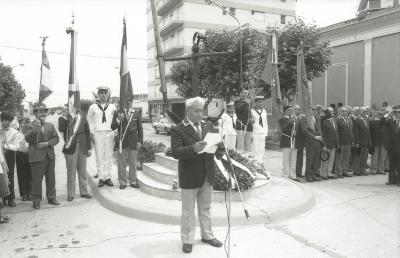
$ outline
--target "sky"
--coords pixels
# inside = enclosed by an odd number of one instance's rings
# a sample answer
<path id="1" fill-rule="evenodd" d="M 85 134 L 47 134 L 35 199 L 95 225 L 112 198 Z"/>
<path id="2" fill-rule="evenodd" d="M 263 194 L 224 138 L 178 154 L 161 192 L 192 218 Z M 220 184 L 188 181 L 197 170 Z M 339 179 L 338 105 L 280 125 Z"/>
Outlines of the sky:
<path id="1" fill-rule="evenodd" d="M 119 95 L 119 74 L 120 52 L 123 26 L 122 21 L 125 15 L 127 20 L 129 68 L 133 82 L 134 93 L 147 93 L 147 69 L 146 0 L 40 0 L 0 0 L 0 57 L 2 62 L 13 67 L 14 74 L 25 90 L 28 101 L 37 101 L 40 77 L 41 53 L 41 36 L 47 36 L 46 49 L 52 73 L 54 93 L 44 101 L 49 107 L 60 106 L 67 102 L 70 36 L 65 32 L 65 28 L 71 25 L 71 14 L 75 13 L 75 22 L 78 33 L 77 52 L 77 76 L 81 93 L 81 98 L 92 98 L 92 91 L 95 91 L 97 86 L 104 85 L 110 86 L 113 96 Z M 297 15 L 309 22 L 315 21 L 318 26 L 324 26 L 349 19 L 354 17 L 360 0 L 298 0 Z M 15 65 L 24 64 L 24 67 Z"/>

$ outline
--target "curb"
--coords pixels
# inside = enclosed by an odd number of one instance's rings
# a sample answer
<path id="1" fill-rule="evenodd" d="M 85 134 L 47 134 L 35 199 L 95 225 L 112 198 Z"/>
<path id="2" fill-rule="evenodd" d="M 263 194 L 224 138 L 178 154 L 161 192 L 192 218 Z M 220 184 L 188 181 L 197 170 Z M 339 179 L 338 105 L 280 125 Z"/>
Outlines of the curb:
<path id="1" fill-rule="evenodd" d="M 236 225 L 254 225 L 258 224 L 271 223 L 292 218 L 307 211 L 313 207 L 315 203 L 315 197 L 313 192 L 309 187 L 290 180 L 285 178 L 275 177 L 276 180 L 282 180 L 294 185 L 302 190 L 303 196 L 298 202 L 271 210 L 266 210 L 261 207 L 257 207 L 247 203 L 247 209 L 250 210 L 250 218 L 246 219 L 242 208 L 238 209 L 233 208 L 232 206 L 230 223 Z M 91 189 L 94 196 L 100 204 L 100 205 L 109 210 L 120 215 L 141 220 L 162 224 L 180 225 L 180 211 L 164 209 L 163 207 L 150 207 L 139 204 L 133 205 L 127 205 L 123 202 L 113 198 L 112 194 L 108 195 L 104 191 L 100 191 L 97 185 L 96 181 L 93 177 L 94 173 L 88 173 L 88 184 Z M 227 222 L 226 213 L 216 217 L 211 210 L 212 221 L 214 226 L 226 226 Z M 92 166 L 88 166 L 88 171 L 94 172 L 96 170 Z M 198 220 L 196 218 L 196 224 L 198 224 Z"/>

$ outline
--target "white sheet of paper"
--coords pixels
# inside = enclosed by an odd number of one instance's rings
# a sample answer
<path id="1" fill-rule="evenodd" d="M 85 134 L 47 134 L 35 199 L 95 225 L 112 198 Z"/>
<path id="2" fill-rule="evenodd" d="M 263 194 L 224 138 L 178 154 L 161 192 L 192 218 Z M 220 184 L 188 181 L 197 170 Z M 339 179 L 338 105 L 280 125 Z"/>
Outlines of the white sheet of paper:
<path id="1" fill-rule="evenodd" d="M 200 152 L 198 153 L 215 153 L 218 147 L 218 142 L 219 144 L 222 140 L 222 137 L 220 133 L 207 133 L 203 141 L 204 141 L 207 143 L 203 150 Z"/>

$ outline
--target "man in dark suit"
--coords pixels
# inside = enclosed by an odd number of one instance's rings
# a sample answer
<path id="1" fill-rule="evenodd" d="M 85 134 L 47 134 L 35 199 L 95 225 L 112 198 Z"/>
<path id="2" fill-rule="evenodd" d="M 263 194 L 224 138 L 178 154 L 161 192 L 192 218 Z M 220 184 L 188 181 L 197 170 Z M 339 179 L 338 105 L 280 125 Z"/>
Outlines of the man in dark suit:
<path id="1" fill-rule="evenodd" d="M 376 111 L 373 116 L 370 120 L 370 132 L 373 149 L 374 147 L 374 152 L 371 158 L 371 174 L 385 174 L 384 169 L 387 153 L 386 149 L 384 145 L 384 135 L 386 131 L 386 125 L 382 125 L 380 122 L 386 112 L 382 110 L 383 111 Z"/>
<path id="2" fill-rule="evenodd" d="M 321 128 L 323 140 L 323 149 L 329 153 L 329 159 L 322 162 L 321 171 L 321 175 L 322 179 L 337 178 L 333 173 L 333 165 L 335 159 L 336 151 L 339 145 L 339 140 L 338 127 L 336 121 L 333 116 L 334 116 L 334 110 L 332 107 L 328 107 L 325 111 L 325 115 L 323 121 L 321 121 Z"/>
<path id="3" fill-rule="evenodd" d="M 349 165 L 349 161 L 351 153 L 352 139 L 352 125 L 350 124 L 350 120 L 347 116 L 347 109 L 344 107 L 340 107 L 338 110 L 338 115 L 337 122 L 339 138 L 339 147 L 337 152 L 335 155 L 335 168 L 337 176 L 341 178 L 344 176 L 351 176 L 348 171 Z"/>
<path id="4" fill-rule="evenodd" d="M 179 160 L 178 170 L 179 178 L 179 185 L 181 189 L 182 210 L 181 223 L 181 240 L 183 244 L 182 251 L 189 254 L 192 250 L 192 245 L 194 241 L 195 229 L 195 215 L 194 210 L 197 199 L 198 215 L 200 222 L 202 242 L 207 243 L 215 247 L 221 247 L 222 243 L 214 237 L 211 226 L 210 208 L 211 202 L 212 187 L 215 175 L 215 169 L 214 154 L 206 153 L 200 153 L 207 144 L 203 140 L 207 132 L 218 132 L 211 123 L 202 120 L 203 111 L 205 102 L 200 96 L 186 100 L 186 118 L 172 129 L 171 136 L 171 146 L 173 157 Z M 220 158 L 221 151 L 217 150 L 216 156 Z"/>
<path id="5" fill-rule="evenodd" d="M 388 134 L 391 140 L 387 143 L 387 147 L 389 159 L 389 173 L 387 185 L 391 185 L 396 184 L 400 187 L 400 105 L 394 107 L 392 111 L 385 115 L 381 122 L 382 125 L 386 125 L 388 129 Z"/>
<path id="6" fill-rule="evenodd" d="M 281 136 L 280 143 L 280 149 L 281 147 L 283 152 L 282 165 L 282 176 L 287 177 L 294 180 L 297 180 L 296 175 L 296 161 L 297 151 L 295 148 L 295 135 L 297 126 L 295 117 L 292 116 L 293 112 L 293 108 L 290 105 L 283 108 L 284 115 L 278 120 L 280 131 Z"/>
<path id="7" fill-rule="evenodd" d="M 91 157 L 91 143 L 90 132 L 87 120 L 86 119 L 86 112 L 82 110 L 79 115 L 74 118 L 73 119 L 69 113 L 68 108 L 66 108 L 63 115 L 59 117 L 58 123 L 59 131 L 62 132 L 65 144 L 63 148 L 63 152 L 65 155 L 67 170 L 67 200 L 72 201 L 75 195 L 76 173 L 78 173 L 79 191 L 82 198 L 89 199 L 93 197 L 88 193 L 87 186 L 87 179 L 86 181 L 87 173 L 86 169 L 87 157 Z M 76 128 L 75 136 L 72 138 L 74 128 Z M 71 145 L 67 146 L 67 145 L 69 140 Z"/>
<path id="8" fill-rule="evenodd" d="M 136 165 L 137 157 L 137 151 L 141 144 L 143 144 L 143 131 L 141 119 L 141 113 L 131 108 L 128 110 L 119 110 L 117 114 L 114 117 L 111 126 L 112 131 L 117 129 L 118 135 L 117 139 L 116 137 L 115 147 L 118 153 L 118 173 L 119 187 L 121 190 L 126 188 L 126 187 L 129 182 L 130 187 L 139 188 L 139 185 L 137 181 Z M 127 163 L 126 165 L 127 158 L 129 163 L 129 176 L 127 176 L 126 169 Z M 129 101 L 128 104 L 130 107 L 133 101 Z M 121 141 L 122 139 L 122 147 L 120 148 Z M 125 136 L 123 136 L 125 131 L 126 131 Z M 132 116 L 132 119 L 129 118 Z"/>
<path id="9" fill-rule="evenodd" d="M 296 165 L 296 177 L 299 178 L 305 178 L 302 174 L 303 166 L 303 160 L 305 144 L 305 138 L 303 134 L 301 132 L 301 126 L 300 128 L 301 123 L 303 123 L 305 119 L 305 115 L 301 113 L 301 108 L 297 105 L 294 106 L 295 111 L 295 115 L 294 117 L 296 121 L 296 125 L 295 146 L 296 150 L 297 148 Z"/>
<path id="10" fill-rule="evenodd" d="M 355 175 L 367 175 L 366 171 L 369 148 L 371 147 L 371 140 L 369 131 L 370 127 L 369 122 L 367 118 L 367 108 L 362 106 L 359 110 L 359 116 L 355 119 L 353 124 L 354 138 L 354 143 L 356 150 L 353 155 L 353 169 Z"/>
<path id="11" fill-rule="evenodd" d="M 320 181 L 320 175 L 319 171 L 321 166 L 321 161 L 320 157 L 322 145 L 323 140 L 320 125 L 320 116 L 322 111 L 322 107 L 318 105 L 314 105 L 312 109 L 312 117 L 304 119 L 301 123 L 301 131 L 305 138 L 306 154 L 306 167 L 305 176 L 307 182 Z"/>
<path id="12" fill-rule="evenodd" d="M 42 186 L 43 176 L 46 176 L 46 195 L 49 204 L 55 205 L 59 205 L 59 203 L 56 199 L 55 178 L 55 159 L 54 146 L 60 141 L 56 130 L 52 124 L 45 121 L 48 110 L 44 104 L 39 104 L 34 110 L 35 120 L 31 122 L 28 129 L 25 134 L 25 139 L 29 145 L 28 149 L 29 161 L 31 167 L 32 179 L 32 200 L 34 209 L 39 209 L 42 196 Z"/>

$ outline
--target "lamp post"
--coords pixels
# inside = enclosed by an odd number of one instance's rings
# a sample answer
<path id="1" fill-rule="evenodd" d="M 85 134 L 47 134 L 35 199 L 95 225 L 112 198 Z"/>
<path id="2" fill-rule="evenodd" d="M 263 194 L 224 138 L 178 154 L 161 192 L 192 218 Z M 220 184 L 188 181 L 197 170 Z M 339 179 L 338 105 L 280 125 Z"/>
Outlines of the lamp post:
<path id="1" fill-rule="evenodd" d="M 220 5 L 214 1 L 212 0 L 205 0 L 206 3 L 210 5 L 214 4 L 216 6 L 225 12 L 230 16 L 235 19 L 239 26 L 238 26 L 240 33 L 240 87 L 242 90 L 243 84 L 243 67 L 242 63 L 243 55 L 243 35 L 241 27 L 242 26 L 239 20 L 232 14 Z"/>

